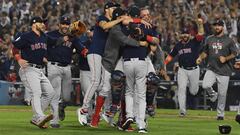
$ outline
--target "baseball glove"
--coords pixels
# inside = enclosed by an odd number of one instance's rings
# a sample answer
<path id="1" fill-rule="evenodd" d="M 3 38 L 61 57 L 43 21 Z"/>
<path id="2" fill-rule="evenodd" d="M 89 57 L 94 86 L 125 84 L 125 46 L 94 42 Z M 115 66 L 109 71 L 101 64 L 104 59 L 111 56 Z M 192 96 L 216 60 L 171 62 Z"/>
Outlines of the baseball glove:
<path id="1" fill-rule="evenodd" d="M 80 21 L 76 21 L 72 23 L 71 22 L 70 27 L 71 35 L 73 36 L 77 36 L 77 37 L 81 35 L 86 32 L 86 27 L 84 23 Z"/>

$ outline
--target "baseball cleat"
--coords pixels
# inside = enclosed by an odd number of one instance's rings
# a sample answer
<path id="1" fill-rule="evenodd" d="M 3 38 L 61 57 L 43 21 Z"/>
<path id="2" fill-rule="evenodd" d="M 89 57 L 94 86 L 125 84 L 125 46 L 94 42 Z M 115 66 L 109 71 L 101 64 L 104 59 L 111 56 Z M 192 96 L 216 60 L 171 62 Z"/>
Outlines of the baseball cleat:
<path id="1" fill-rule="evenodd" d="M 106 112 L 101 115 L 102 117 L 110 126 L 115 127 L 116 125 L 116 123 L 114 121 L 113 116 L 112 118 L 111 113 L 109 116 L 107 112 Z"/>
<path id="2" fill-rule="evenodd" d="M 121 125 L 117 125 L 118 130 L 123 131 L 129 132 L 133 132 L 135 129 L 130 126 L 129 127 L 128 129 L 123 130 L 122 126 Z"/>
<path id="3" fill-rule="evenodd" d="M 83 111 L 85 110 L 80 108 L 77 110 L 78 119 L 79 123 L 84 126 L 87 125 L 88 121 L 87 123 L 87 111 Z"/>
<path id="4" fill-rule="evenodd" d="M 125 130 L 129 128 L 129 127 L 133 122 L 133 118 L 127 118 L 127 120 L 123 123 L 122 127 L 124 131 Z"/>
<path id="5" fill-rule="evenodd" d="M 218 120 L 221 121 L 219 120 L 224 120 L 224 117 L 222 116 L 217 116 L 217 120 Z"/>
<path id="6" fill-rule="evenodd" d="M 180 112 L 179 117 L 185 117 L 187 115 L 185 113 L 181 113 Z"/>
<path id="7" fill-rule="evenodd" d="M 48 121 L 49 121 L 53 119 L 53 115 L 51 114 L 46 116 L 45 116 L 37 120 L 31 120 L 30 123 L 34 125 L 40 127 L 38 128 L 44 129 L 48 127 L 45 125 Z"/>
<path id="8" fill-rule="evenodd" d="M 53 128 L 60 128 L 60 124 L 50 124 L 50 127 Z"/>
<path id="9" fill-rule="evenodd" d="M 97 128 L 98 128 L 98 124 L 100 119 L 100 116 L 98 115 L 93 115 L 92 120 L 90 126 L 90 127 Z"/>
<path id="10" fill-rule="evenodd" d="M 41 129 L 47 129 L 48 128 L 47 124 L 46 124 L 41 127 L 39 125 L 38 126 L 36 122 L 35 124 L 35 122 L 31 120 L 30 123 L 40 128 Z"/>
<path id="11" fill-rule="evenodd" d="M 236 114 L 235 121 L 238 122 L 240 125 L 240 114 L 238 114 L 237 116 Z"/>
<path id="12" fill-rule="evenodd" d="M 140 129 L 139 128 L 138 133 L 148 133 L 146 129 L 144 128 Z"/>

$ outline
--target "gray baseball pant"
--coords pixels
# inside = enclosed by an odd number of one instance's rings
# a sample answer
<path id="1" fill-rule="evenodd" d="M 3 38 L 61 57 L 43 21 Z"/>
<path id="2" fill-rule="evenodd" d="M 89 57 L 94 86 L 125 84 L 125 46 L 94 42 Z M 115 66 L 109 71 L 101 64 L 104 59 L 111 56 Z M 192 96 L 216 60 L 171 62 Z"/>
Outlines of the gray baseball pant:
<path id="1" fill-rule="evenodd" d="M 189 90 L 192 95 L 196 95 L 198 93 L 199 87 L 199 81 L 200 71 L 199 67 L 195 69 L 191 70 L 187 70 L 180 67 L 179 66 L 178 75 L 177 73 L 178 90 L 178 99 L 180 111 L 180 113 L 182 113 L 186 114 L 186 94 L 187 86 L 189 86 Z"/>
<path id="2" fill-rule="evenodd" d="M 91 72 L 89 71 L 80 70 L 80 76 L 81 90 L 84 97 L 85 95 L 85 94 L 88 88 L 89 85 L 90 87 L 91 81 Z M 91 116 L 93 112 L 93 105 L 95 101 L 92 99 L 89 103 L 88 107 L 89 105 L 88 111 L 88 115 Z"/>
<path id="3" fill-rule="evenodd" d="M 156 72 L 152 63 L 151 59 L 148 57 L 146 58 L 147 66 L 147 73 L 154 72 L 152 73 L 156 73 Z M 134 110 L 133 109 L 134 116 L 135 118 L 138 114 L 137 108 L 139 108 L 137 106 L 139 106 L 139 104 L 137 100 L 135 99 L 137 99 L 137 95 L 135 93 L 134 97 L 135 95 L 134 99 L 135 101 L 134 102 L 134 106 L 136 107 L 133 108 Z M 137 121 L 136 121 L 137 123 L 139 122 Z"/>
<path id="4" fill-rule="evenodd" d="M 96 91 L 101 89 L 101 87 L 102 87 L 100 83 L 101 83 L 102 66 L 101 62 L 102 58 L 100 55 L 96 54 L 89 54 L 88 53 L 87 58 L 89 64 L 91 75 L 91 84 L 89 85 L 84 97 L 82 109 L 88 109 L 89 107 L 90 101 L 92 100 L 93 96 Z"/>
<path id="5" fill-rule="evenodd" d="M 34 113 L 33 118 L 36 117 L 41 117 L 45 116 L 44 111 L 46 110 L 52 99 L 55 94 L 55 92 L 50 82 L 44 74 L 43 71 L 43 69 L 40 69 L 32 67 L 28 67 L 24 68 L 20 68 L 19 73 L 19 75 L 23 84 L 27 89 L 25 90 L 29 90 L 29 93 L 31 93 L 31 98 L 32 98 L 31 102 L 33 113 Z"/>
<path id="6" fill-rule="evenodd" d="M 70 65 L 63 67 L 55 65 L 52 65 L 50 61 L 48 64 L 48 78 L 50 81 L 56 93 L 53 99 L 50 104 L 51 106 L 51 110 L 53 113 L 53 119 L 49 122 L 52 124 L 58 124 L 59 122 L 59 103 L 60 99 L 66 102 L 68 102 L 71 100 L 72 84 L 71 69 Z"/>
<path id="7" fill-rule="evenodd" d="M 217 82 L 218 90 L 218 97 L 217 112 L 217 116 L 219 116 L 224 117 L 224 113 L 226 100 L 226 96 L 229 82 L 229 78 L 231 77 L 227 76 L 224 76 L 217 74 L 210 70 L 207 70 L 204 77 L 202 87 L 210 93 L 213 89 L 212 87 L 215 82 Z"/>
<path id="8" fill-rule="evenodd" d="M 146 128 L 146 124 L 144 120 L 145 119 L 146 101 L 146 83 L 147 67 L 147 63 L 148 62 L 133 58 L 131 61 L 125 61 L 123 65 L 124 72 L 126 75 L 126 94 L 125 92 L 126 108 L 127 118 L 132 117 L 133 119 L 134 115 L 133 112 L 134 104 L 134 100 L 135 94 L 137 95 L 136 100 L 137 100 L 139 104 L 137 107 L 137 115 L 136 120 L 139 128 Z"/>

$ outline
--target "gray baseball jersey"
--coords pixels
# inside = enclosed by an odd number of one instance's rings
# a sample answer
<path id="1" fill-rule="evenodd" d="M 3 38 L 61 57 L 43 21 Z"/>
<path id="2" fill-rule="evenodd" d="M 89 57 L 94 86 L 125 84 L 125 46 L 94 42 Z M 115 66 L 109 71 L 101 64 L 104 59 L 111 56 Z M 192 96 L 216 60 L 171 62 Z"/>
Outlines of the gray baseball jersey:
<path id="1" fill-rule="evenodd" d="M 222 64 L 219 60 L 219 56 L 227 56 L 231 54 L 237 54 L 237 50 L 235 46 L 234 41 L 226 35 L 225 35 L 221 37 L 211 36 L 209 36 L 206 40 L 202 51 L 208 54 L 208 69 L 209 69 L 216 73 L 220 75 L 230 76 L 232 72 L 232 66 L 231 61 L 227 61 L 226 63 Z"/>
<path id="2" fill-rule="evenodd" d="M 230 61 L 224 62 L 226 63 L 221 63 L 219 60 L 219 56 L 227 56 L 231 54 L 237 54 L 233 40 L 231 39 L 226 35 L 219 37 L 212 35 L 207 38 L 205 43 L 204 45 L 203 52 L 204 52 L 208 54 L 208 69 L 204 77 L 202 87 L 207 90 L 208 93 L 217 93 L 213 90 L 212 86 L 216 81 L 218 85 L 218 95 L 217 116 L 220 117 L 224 117 L 224 112 L 226 100 L 227 88 L 228 90 L 229 76 L 231 75 L 232 71 L 232 65 Z"/>

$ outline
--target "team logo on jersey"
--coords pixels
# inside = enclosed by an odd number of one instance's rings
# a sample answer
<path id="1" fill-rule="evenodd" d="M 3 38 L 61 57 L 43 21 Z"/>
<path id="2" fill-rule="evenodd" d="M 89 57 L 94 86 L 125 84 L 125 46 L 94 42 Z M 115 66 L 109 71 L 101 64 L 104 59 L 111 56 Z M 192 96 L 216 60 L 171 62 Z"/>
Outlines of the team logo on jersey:
<path id="1" fill-rule="evenodd" d="M 31 48 L 34 52 L 34 50 L 42 49 L 47 50 L 47 45 L 44 43 L 35 43 L 37 44 L 33 44 L 32 43 Z"/>
<path id="2" fill-rule="evenodd" d="M 223 47 L 223 43 L 219 42 L 214 42 L 210 44 L 212 47 L 216 55 L 219 51 L 220 49 L 221 51 Z"/>
<path id="3" fill-rule="evenodd" d="M 180 55 L 185 54 L 192 53 L 192 52 L 191 48 L 184 48 L 186 49 L 182 49 L 178 51 L 179 56 Z"/>

